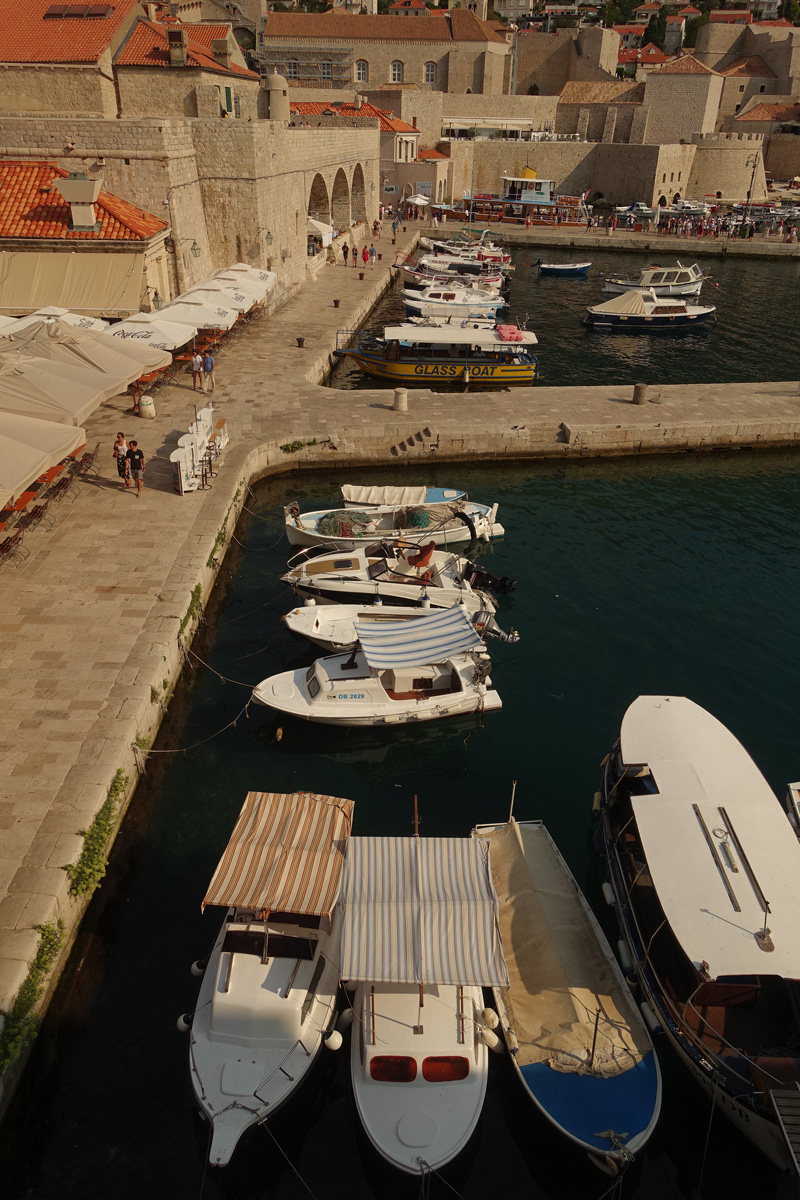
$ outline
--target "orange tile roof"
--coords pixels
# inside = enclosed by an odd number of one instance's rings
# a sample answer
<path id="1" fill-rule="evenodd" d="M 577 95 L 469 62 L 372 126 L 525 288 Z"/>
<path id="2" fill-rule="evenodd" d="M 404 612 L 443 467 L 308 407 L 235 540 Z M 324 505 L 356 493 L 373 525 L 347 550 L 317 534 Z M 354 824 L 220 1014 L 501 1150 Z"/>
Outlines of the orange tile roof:
<path id="1" fill-rule="evenodd" d="M 432 15 L 426 19 L 397 23 L 391 15 L 359 15 L 342 13 L 335 16 L 329 12 L 308 14 L 270 12 L 264 27 L 264 44 L 268 45 L 278 39 L 293 41 L 312 39 L 357 41 L 364 40 L 393 42 L 400 41 L 448 42 L 455 41 L 492 42 L 505 42 L 505 38 L 495 32 L 490 23 L 479 21 L 469 10 L 455 9 L 445 15 Z"/>
<path id="2" fill-rule="evenodd" d="M 755 122 L 770 121 L 788 121 L 800 119 L 800 105 L 784 104 L 768 104 L 760 103 L 753 108 L 736 115 L 735 120 L 744 122 L 751 121 Z"/>
<path id="3" fill-rule="evenodd" d="M 356 108 L 355 103 L 341 102 L 290 102 L 290 111 L 301 116 L 316 116 L 331 115 L 351 118 L 358 117 L 379 119 L 381 131 L 418 134 L 418 130 L 399 118 L 395 118 L 392 112 L 380 109 L 367 102 L 362 102 L 361 108 Z"/>
<path id="4" fill-rule="evenodd" d="M 689 17 L 702 15 L 702 11 L 691 5 L 688 5 L 678 10 L 678 15 Z"/>
<path id="5" fill-rule="evenodd" d="M 612 30 L 622 36 L 629 34 L 638 34 L 640 37 L 644 35 L 646 27 L 642 25 L 620 24 L 616 24 L 612 26 Z"/>
<path id="6" fill-rule="evenodd" d="M 784 18 L 778 19 L 766 19 L 753 22 L 753 25 L 764 25 L 773 27 L 794 28 L 793 22 Z"/>
<path id="7" fill-rule="evenodd" d="M 54 180 L 66 178 L 69 173 L 54 162 L 38 161 L 0 160 L 0 237 L 5 238 L 109 240 L 142 242 L 167 228 L 169 223 L 112 194 L 101 191 L 94 206 L 100 225 L 98 233 L 71 230 L 71 208 L 52 184 Z"/>
<path id="8" fill-rule="evenodd" d="M 741 58 L 720 72 L 723 76 L 775 77 L 775 73 L 760 56 L 755 55 Z"/>
<path id="9" fill-rule="evenodd" d="M 427 6 L 423 0 L 395 0 L 397 1 L 389 6 L 389 11 L 394 10 L 427 10 Z"/>
<path id="10" fill-rule="evenodd" d="M 25 0 L 24 4 L 16 0 L 0 0 L 0 27 L 2 31 L 2 42 L 0 46 L 0 61 L 6 63 L 96 63 L 135 11 L 139 11 L 138 0 L 113 0 L 113 10 L 108 17 L 91 17 L 45 18 L 44 14 L 53 4 L 53 0 Z"/>
<path id="11" fill-rule="evenodd" d="M 620 80 L 612 82 L 584 82 L 572 81 L 565 84 L 560 94 L 558 103 L 587 105 L 592 104 L 627 103 L 642 103 L 644 96 L 644 85 L 629 81 Z"/>
<path id="12" fill-rule="evenodd" d="M 168 29 L 183 28 L 188 33 L 187 52 L 187 66 L 209 71 L 259 79 L 258 74 L 235 63 L 228 69 L 219 64 L 212 55 L 210 45 L 212 38 L 222 36 L 218 31 L 228 27 L 218 24 L 210 27 L 210 32 L 194 36 L 203 26 L 176 22 L 165 23 L 139 19 L 115 57 L 115 66 L 127 66 L 170 67 L 170 59 L 167 36 Z"/>
<path id="13" fill-rule="evenodd" d="M 620 49 L 618 57 L 618 63 L 623 64 L 631 62 L 635 62 L 646 65 L 655 63 L 659 64 L 667 61 L 667 56 L 654 44 L 650 43 L 641 49 L 633 47 Z"/>
<path id="14" fill-rule="evenodd" d="M 437 150 L 418 150 L 417 158 L 421 160 L 447 160 L 449 156 Z"/>
<path id="15" fill-rule="evenodd" d="M 746 24 L 748 25 L 752 23 L 752 14 L 746 10 L 738 9 L 732 9 L 730 10 L 722 9 L 720 10 L 711 10 L 710 15 L 710 21 L 713 23 Z"/>
<path id="16" fill-rule="evenodd" d="M 659 68 L 658 74 L 673 74 L 716 75 L 717 72 L 703 64 L 692 55 L 688 54 L 671 61 Z"/>

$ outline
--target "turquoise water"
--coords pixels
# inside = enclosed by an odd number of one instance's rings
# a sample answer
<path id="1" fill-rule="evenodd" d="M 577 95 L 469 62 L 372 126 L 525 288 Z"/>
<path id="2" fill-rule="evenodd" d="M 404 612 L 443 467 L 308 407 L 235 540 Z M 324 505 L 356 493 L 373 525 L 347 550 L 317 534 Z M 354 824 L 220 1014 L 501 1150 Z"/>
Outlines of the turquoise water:
<path id="1" fill-rule="evenodd" d="M 703 269 L 711 274 L 697 302 L 717 307 L 716 322 L 693 331 L 651 334 L 588 331 L 581 323 L 587 307 L 611 298 L 602 293 L 603 274 L 625 271 L 638 276 L 640 269 L 655 261 L 664 266 L 676 262 L 676 255 L 584 250 L 576 233 L 576 249 L 535 247 L 514 248 L 508 314 L 524 320 L 537 337 L 541 385 L 556 386 L 651 383 L 741 382 L 796 379 L 799 373 L 796 332 L 800 319 L 800 260 L 782 261 L 719 257 L 698 259 Z M 592 260 L 588 279 L 541 277 L 535 264 L 539 258 L 556 262 Z M 378 330 L 405 315 L 399 284 L 371 313 L 366 328 Z M 363 388 L 377 385 L 348 363 L 334 370 L 332 385 L 341 388 Z M 677 257 L 686 264 L 694 262 L 690 238 Z"/>
<path id="2" fill-rule="evenodd" d="M 796 694 L 800 643 L 796 603 L 800 549 L 800 459 L 766 455 L 516 467 L 495 471 L 449 469 L 424 482 L 465 485 L 475 500 L 498 500 L 507 536 L 486 551 L 487 566 L 518 578 L 518 591 L 502 600 L 501 625 L 521 630 L 518 645 L 494 644 L 492 675 L 505 707 L 482 723 L 470 719 L 401 731 L 341 731 L 280 723 L 261 708 L 213 738 L 241 712 L 248 690 L 199 667 L 156 748 L 161 750 L 207 742 L 185 754 L 154 755 L 114 853 L 111 870 L 94 902 L 0 1141 L 0 1192 L 5 1200 L 140 1200 L 267 1198 L 294 1200 L 309 1195 L 264 1128 L 252 1132 L 225 1173 L 204 1172 L 206 1133 L 193 1111 L 187 1068 L 187 1039 L 174 1029 L 177 1015 L 193 1008 L 198 987 L 188 967 L 212 945 L 219 916 L 200 912 L 201 898 L 248 789 L 318 790 L 355 799 L 355 832 L 410 834 L 415 793 L 419 798 L 423 834 L 467 834 L 474 823 L 506 819 L 512 780 L 517 779 L 516 816 L 543 818 L 601 917 L 591 806 L 601 759 L 616 735 L 625 708 L 640 692 L 686 694 L 718 716 L 744 743 L 778 794 L 800 774 Z M 290 496 L 309 509 L 334 501 L 340 478 L 303 476 L 260 486 L 236 558 L 225 560 L 226 586 L 197 651 L 220 675 L 249 685 L 312 655 L 278 623 L 292 602 L 275 581 L 286 555 L 279 506 Z M 657 1132 L 623 1184 L 623 1197 L 788 1200 L 796 1191 L 716 1113 L 700 1178 L 711 1106 L 661 1040 L 665 1106 Z M 467 1200 L 480 1200 L 497 1189 L 532 1200 L 598 1200 L 610 1184 L 549 1130 L 520 1093 L 507 1060 L 494 1057 L 480 1133 L 448 1182 Z M 323 1058 L 311 1082 L 269 1127 L 317 1200 L 416 1197 L 420 1188 L 385 1169 L 364 1146 L 350 1094 L 346 1051 Z M 434 1178 L 431 1192 L 442 1199 L 453 1194 Z"/>

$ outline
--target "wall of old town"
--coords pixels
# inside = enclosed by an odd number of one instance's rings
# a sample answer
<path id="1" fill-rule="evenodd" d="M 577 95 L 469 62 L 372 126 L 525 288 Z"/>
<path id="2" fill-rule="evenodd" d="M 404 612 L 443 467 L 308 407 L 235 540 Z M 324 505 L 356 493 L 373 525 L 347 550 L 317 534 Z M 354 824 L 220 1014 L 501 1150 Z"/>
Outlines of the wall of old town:
<path id="1" fill-rule="evenodd" d="M 240 116 L 244 119 L 257 116 L 260 83 L 258 79 L 211 72 L 187 67 L 176 70 L 137 67 L 133 68 L 118 68 L 117 72 L 121 111 L 123 118 L 178 116 L 194 117 L 205 115 L 219 116 L 225 86 L 231 87 L 233 96 L 238 97 Z M 203 112 L 203 102 L 198 95 L 214 96 L 213 112 Z"/>
<path id="2" fill-rule="evenodd" d="M 112 75 L 111 54 L 106 52 L 97 65 L 75 66 L 67 65 L 0 64 L 0 112 L 62 113 L 69 112 L 78 115 L 100 114 L 113 119 L 117 114 L 117 103 Z"/>
<path id="3" fill-rule="evenodd" d="M 775 133 L 770 136 L 766 146 L 765 163 L 765 169 L 775 180 L 790 180 L 800 175 L 800 139 L 797 135 L 784 133 Z"/>
<path id="4" fill-rule="evenodd" d="M 695 138 L 698 152 L 694 159 L 690 181 L 690 195 L 695 197 L 716 196 L 720 192 L 722 198 L 728 200 L 744 200 L 752 178 L 751 198 L 755 200 L 763 199 L 767 195 L 762 138 L 755 134 L 732 134 L 718 133 Z M 758 159 L 753 177 L 753 166 L 755 155 Z"/>
<path id="5" fill-rule="evenodd" d="M 714 132 L 724 78 L 716 75 L 673 74 L 655 71 L 650 73 L 646 82 L 645 103 L 649 110 L 645 138 L 646 142 L 671 143 L 690 140 L 695 133 Z"/>

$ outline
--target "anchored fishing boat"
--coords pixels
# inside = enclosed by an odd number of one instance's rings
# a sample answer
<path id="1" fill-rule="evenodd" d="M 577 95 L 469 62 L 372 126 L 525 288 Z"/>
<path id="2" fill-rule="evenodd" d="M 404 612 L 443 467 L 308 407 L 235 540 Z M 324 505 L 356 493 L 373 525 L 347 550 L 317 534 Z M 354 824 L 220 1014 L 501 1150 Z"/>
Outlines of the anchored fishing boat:
<path id="1" fill-rule="evenodd" d="M 625 712 L 619 739 L 603 763 L 602 789 L 594 799 L 600 813 L 599 837 L 608 867 L 607 897 L 613 904 L 629 954 L 651 1009 L 650 1021 L 661 1025 L 686 1067 L 730 1121 L 774 1163 L 796 1173 L 800 1146 L 797 1117 L 800 1068 L 797 1047 L 800 1029 L 800 846 L 782 806 L 742 745 L 716 718 L 683 696 L 640 696 Z"/>
<path id="2" fill-rule="evenodd" d="M 537 344 L 536 335 L 511 324 L 490 325 L 469 321 L 449 323 L 431 318 L 421 322 L 411 322 L 385 327 L 383 338 L 358 330 L 342 330 L 337 333 L 336 358 L 349 357 L 364 373 L 396 385 L 427 386 L 432 382 L 467 383 L 493 387 L 506 384 L 532 384 L 538 376 L 538 361 L 530 349 Z"/>
<path id="3" fill-rule="evenodd" d="M 540 821 L 517 822 L 511 817 L 508 823 L 477 826 L 472 836 L 490 843 L 492 879 L 498 896 L 500 927 L 510 984 L 493 989 L 501 1026 L 518 1078 L 537 1107 L 557 1129 L 612 1175 L 627 1165 L 648 1140 L 659 1116 L 661 1100 L 661 1075 L 650 1035 L 608 942 L 560 852 Z"/>
<path id="4" fill-rule="evenodd" d="M 288 562 L 289 570 L 280 578 L 298 595 L 309 601 L 321 604 L 371 604 L 379 600 L 388 605 L 417 605 L 438 609 L 460 604 L 470 613 L 485 609 L 494 613 L 496 606 L 493 594 L 509 594 L 517 584 L 507 576 L 499 577 L 460 555 L 402 542 L 379 542 L 339 556 L 326 548 L 302 551 Z"/>
<path id="5" fill-rule="evenodd" d="M 540 259 L 537 263 L 538 268 L 541 275 L 552 275 L 558 277 L 585 277 L 591 265 L 591 261 L 587 261 L 575 263 L 565 263 L 545 262 Z"/>
<path id="6" fill-rule="evenodd" d="M 306 605 L 292 610 L 282 618 L 291 631 L 305 637 L 314 644 L 329 652 L 351 651 L 357 644 L 356 624 L 380 628 L 390 622 L 410 621 L 426 616 L 429 610 L 420 606 L 389 606 L 378 602 L 367 606 L 356 606 L 351 604 L 331 605 Z M 482 638 L 489 637 L 511 643 L 519 641 L 519 634 L 513 630 L 506 633 L 497 625 L 493 613 L 486 609 L 479 609 L 469 614 L 473 626 Z"/>
<path id="7" fill-rule="evenodd" d="M 460 498 L 447 501 L 417 504 L 373 504 L 362 512 L 352 507 L 301 514 L 296 501 L 284 506 L 286 536 L 290 544 L 301 546 L 323 546 L 343 550 L 351 550 L 379 539 L 401 540 L 419 544 L 423 538 L 427 544 L 446 546 L 481 539 L 486 541 L 504 535 L 504 528 L 495 520 L 498 505 L 487 506 Z"/>
<path id="8" fill-rule="evenodd" d="M 466 1147 L 480 1117 L 487 1086 L 488 1054 L 484 1038 L 482 986 L 504 986 L 507 977 L 497 923 L 497 902 L 489 871 L 489 846 L 469 839 L 374 837 L 350 839 L 343 890 L 342 979 L 355 986 L 351 1070 L 356 1108 L 370 1144 L 394 1167 L 414 1176 L 442 1168 Z"/>
<path id="9" fill-rule="evenodd" d="M 716 315 L 716 307 L 695 305 L 683 300 L 656 296 L 651 292 L 627 291 L 606 302 L 588 308 L 584 324 L 599 330 L 635 332 L 652 332 L 700 327 Z"/>
<path id="10" fill-rule="evenodd" d="M 371 507 L 392 505 L 419 506 L 446 503 L 468 499 L 466 490 L 422 485 L 401 486 L 393 485 L 359 485 L 345 484 L 340 488 L 345 507 Z"/>
<path id="11" fill-rule="evenodd" d="M 464 286 L 474 285 L 499 293 L 506 290 L 508 285 L 505 275 L 498 271 L 479 272 L 473 273 L 462 271 L 443 272 L 431 267 L 423 267 L 410 260 L 397 264 L 398 274 L 406 287 L 419 288 L 434 286 L 442 286 L 455 282 Z"/>
<path id="12" fill-rule="evenodd" d="M 319 659 L 309 667 L 287 671 L 264 680 L 251 693 L 254 701 L 300 719 L 345 726 L 377 726 L 436 720 L 462 713 L 495 711 L 503 707 L 489 676 L 491 662 L 481 638 L 462 608 L 455 607 L 422 616 L 412 623 L 400 621 L 379 625 L 357 621 L 354 628 L 360 649 Z"/>
<path id="13" fill-rule="evenodd" d="M 405 289 L 402 294 L 408 314 L 426 317 L 452 317 L 469 319 L 475 317 L 496 317 L 500 308 L 505 307 L 505 300 L 496 292 L 474 286 L 450 285 L 435 285 L 416 290 Z"/>
<path id="14" fill-rule="evenodd" d="M 193 973 L 203 975 L 194 1016 L 178 1023 L 190 1027 L 189 1071 L 197 1105 L 211 1124 L 209 1162 L 220 1167 L 228 1163 L 244 1130 L 270 1117 L 304 1081 L 319 1052 L 335 1014 L 339 977 L 340 926 L 337 902 L 346 845 L 350 832 L 353 802 L 311 793 L 284 794 L 249 792 L 230 839 L 211 880 L 203 904 L 228 908 L 208 962 L 194 964 Z M 342 1042 L 338 1032 L 330 1038 L 332 1049 Z"/>
<path id="15" fill-rule="evenodd" d="M 607 277 L 603 286 L 603 291 L 613 295 L 634 291 L 653 294 L 658 297 L 667 296 L 675 296 L 682 297 L 699 295 L 704 281 L 710 276 L 696 263 L 690 266 L 684 266 L 678 261 L 676 267 L 651 266 L 642 269 L 638 277 L 633 277 L 618 273 L 612 273 Z"/>

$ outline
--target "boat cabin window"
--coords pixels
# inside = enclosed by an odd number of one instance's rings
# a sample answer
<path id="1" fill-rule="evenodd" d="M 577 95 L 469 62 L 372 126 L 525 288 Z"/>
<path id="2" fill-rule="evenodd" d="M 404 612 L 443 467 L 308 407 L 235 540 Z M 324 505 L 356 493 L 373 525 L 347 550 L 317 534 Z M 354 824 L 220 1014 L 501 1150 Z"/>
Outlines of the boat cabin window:
<path id="1" fill-rule="evenodd" d="M 669 272 L 665 272 L 664 277 L 664 283 L 673 283 L 677 281 L 678 275 L 678 271 L 671 271 Z"/>
<path id="2" fill-rule="evenodd" d="M 305 937 L 274 933 L 270 931 L 268 935 L 267 957 L 300 959 L 308 961 L 313 960 L 317 945 L 316 939 Z"/>
<path id="3" fill-rule="evenodd" d="M 398 1055 L 382 1055 L 373 1057 L 370 1062 L 370 1072 L 372 1079 L 382 1082 L 413 1082 L 416 1077 L 417 1071 L 416 1061 L 413 1057 Z"/>
<path id="4" fill-rule="evenodd" d="M 651 282 L 653 284 L 659 284 L 663 283 L 664 279 L 664 271 L 658 272 L 652 275 Z"/>
<path id="5" fill-rule="evenodd" d="M 726 1007 L 739 1006 L 753 1008 L 762 987 L 758 977 L 728 977 L 726 978 L 703 984 L 697 989 L 692 998 L 692 1004 L 697 1009 L 709 1007 Z"/>
<path id="6" fill-rule="evenodd" d="M 233 953 L 254 955 L 260 959 L 264 958 L 265 933 L 264 928 L 256 930 L 227 930 L 221 951 Z"/>
<path id="7" fill-rule="evenodd" d="M 430 1056 L 423 1059 L 422 1070 L 424 1079 L 428 1082 L 439 1083 L 464 1080 L 469 1074 L 469 1063 L 467 1058 L 463 1056 L 446 1056 Z"/>
<path id="8" fill-rule="evenodd" d="M 678 274 L 677 282 L 682 283 L 690 282 L 692 277 L 688 271 L 683 271 Z"/>
<path id="9" fill-rule="evenodd" d="M 308 693 L 311 699 L 314 699 L 318 694 L 320 690 L 320 682 L 316 675 L 316 663 L 309 667 L 306 677 L 306 684 Z"/>

